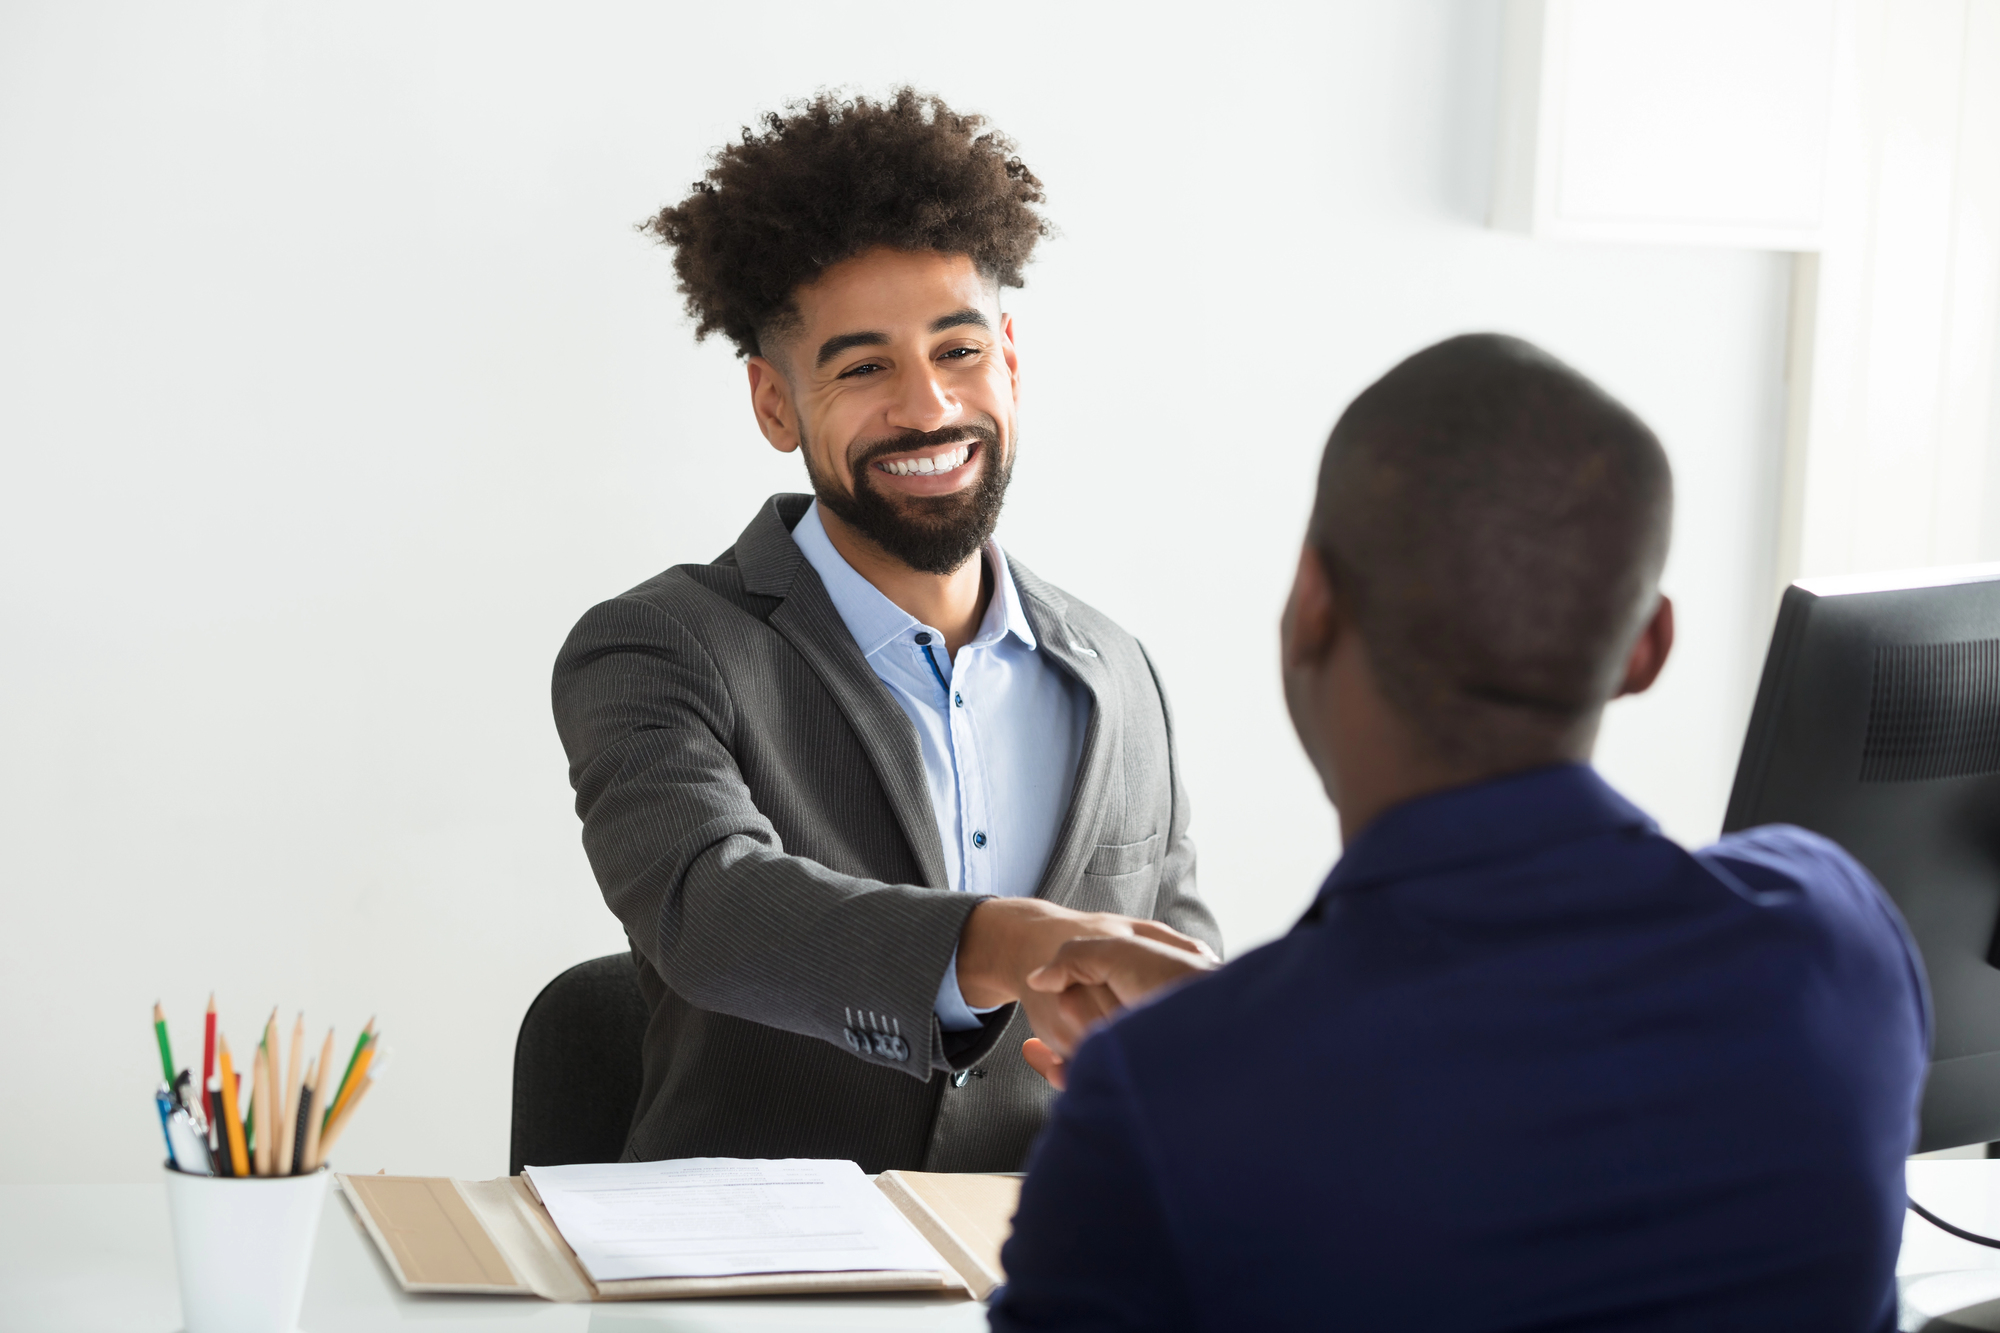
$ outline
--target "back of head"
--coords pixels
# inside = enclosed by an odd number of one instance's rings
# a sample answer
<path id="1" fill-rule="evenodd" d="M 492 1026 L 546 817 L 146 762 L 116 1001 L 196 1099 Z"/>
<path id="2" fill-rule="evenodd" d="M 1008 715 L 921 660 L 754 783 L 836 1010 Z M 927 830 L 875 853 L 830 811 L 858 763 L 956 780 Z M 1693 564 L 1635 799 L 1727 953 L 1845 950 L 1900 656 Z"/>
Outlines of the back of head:
<path id="1" fill-rule="evenodd" d="M 1602 706 L 1617 692 L 1630 646 L 1655 607 L 1671 527 L 1672 477 L 1662 446 L 1641 420 L 1580 374 L 1527 342 L 1498 334 L 1453 337 L 1406 359 L 1359 396 L 1336 423 L 1323 458 L 1310 535 L 1340 596 L 1352 607 L 1381 691 L 1435 758 L 1472 772 L 1495 773 L 1587 754 Z"/>

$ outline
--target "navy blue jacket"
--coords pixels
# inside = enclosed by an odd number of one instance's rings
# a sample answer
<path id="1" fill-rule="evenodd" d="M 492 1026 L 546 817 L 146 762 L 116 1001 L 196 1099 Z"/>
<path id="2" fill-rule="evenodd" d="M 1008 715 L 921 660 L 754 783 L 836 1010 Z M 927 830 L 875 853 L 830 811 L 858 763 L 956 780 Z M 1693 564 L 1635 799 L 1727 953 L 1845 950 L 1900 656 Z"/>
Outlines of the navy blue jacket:
<path id="1" fill-rule="evenodd" d="M 1428 796 L 1387 811 L 1349 846 L 1304 920 L 1288 935 L 1123 1017 L 1085 1042 L 1031 1163 L 991 1322 L 996 1330 L 1783 1330 L 1893 1329 L 1894 1273 L 1930 1025 L 1921 967 L 1897 913 L 1868 874 L 1833 843 L 1794 827 L 1762 827 L 1688 853 L 1586 767 L 1566 765 Z"/>

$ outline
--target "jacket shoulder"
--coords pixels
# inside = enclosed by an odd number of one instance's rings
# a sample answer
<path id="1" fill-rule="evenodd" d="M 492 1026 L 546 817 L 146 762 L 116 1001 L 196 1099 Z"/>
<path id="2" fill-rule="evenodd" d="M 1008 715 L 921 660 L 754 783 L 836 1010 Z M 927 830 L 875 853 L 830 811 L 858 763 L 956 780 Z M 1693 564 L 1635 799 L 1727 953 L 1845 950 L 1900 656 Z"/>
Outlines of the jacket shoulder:
<path id="1" fill-rule="evenodd" d="M 811 501 L 811 496 L 780 494 L 767 499 L 734 544 L 708 564 L 678 564 L 595 606 L 578 621 L 577 632 L 600 619 L 622 620 L 651 611 L 662 612 L 694 630 L 718 617 L 726 620 L 745 614 L 764 621 L 780 605 L 804 559 L 789 535 Z"/>
<path id="2" fill-rule="evenodd" d="M 713 563 L 677 565 L 591 607 L 575 622 L 556 657 L 557 682 L 601 658 L 627 651 L 680 654 L 689 652 L 713 660 L 728 656 L 729 646 L 744 643 L 744 630 L 762 630 L 781 599 L 749 593 L 744 587 L 742 573 L 729 552 Z"/>
<path id="3" fill-rule="evenodd" d="M 743 613 L 765 619 L 781 599 L 749 593 L 733 547 L 711 563 L 675 565 L 597 604 L 580 619 L 579 626 L 605 614 L 627 614 L 648 609 L 662 612 L 692 627 L 721 614 Z"/>
<path id="4" fill-rule="evenodd" d="M 1010 554 L 1008 562 L 1018 590 L 1024 598 L 1038 602 L 1060 622 L 1065 623 L 1091 641 L 1088 645 L 1101 654 L 1107 646 L 1135 654 L 1142 654 L 1143 650 L 1137 638 L 1100 610 L 1037 575 L 1027 566 Z"/>

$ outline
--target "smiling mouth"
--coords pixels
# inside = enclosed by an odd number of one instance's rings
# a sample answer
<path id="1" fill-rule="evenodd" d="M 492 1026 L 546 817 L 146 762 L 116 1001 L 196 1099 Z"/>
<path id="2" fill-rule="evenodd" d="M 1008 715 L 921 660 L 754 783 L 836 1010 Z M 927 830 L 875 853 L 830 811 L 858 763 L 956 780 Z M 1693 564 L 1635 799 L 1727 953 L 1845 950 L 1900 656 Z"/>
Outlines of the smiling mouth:
<path id="1" fill-rule="evenodd" d="M 966 464 L 977 445 L 977 441 L 967 441 L 945 448 L 933 454 L 914 458 L 878 461 L 874 466 L 892 475 L 905 476 L 934 476 L 952 473 Z"/>

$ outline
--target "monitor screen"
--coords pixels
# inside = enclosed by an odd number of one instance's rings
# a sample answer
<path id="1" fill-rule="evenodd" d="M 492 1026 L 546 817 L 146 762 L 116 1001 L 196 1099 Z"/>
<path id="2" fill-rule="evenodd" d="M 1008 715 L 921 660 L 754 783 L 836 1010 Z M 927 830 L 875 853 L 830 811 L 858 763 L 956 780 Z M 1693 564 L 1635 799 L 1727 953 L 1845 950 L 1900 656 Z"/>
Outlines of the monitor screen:
<path id="1" fill-rule="evenodd" d="M 1898 905 L 1925 960 L 1935 1019 L 1931 1069 L 1923 1104 L 1919 1151 L 2000 1140 L 2000 792 L 2000 564 L 1884 575 L 1801 581 L 1784 594 L 1725 818 L 1724 831 L 1785 822 L 1818 832 L 1844 847 L 1873 873 Z"/>

